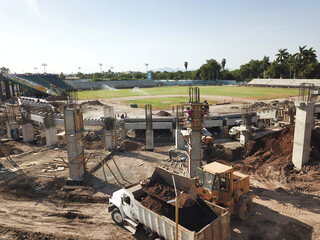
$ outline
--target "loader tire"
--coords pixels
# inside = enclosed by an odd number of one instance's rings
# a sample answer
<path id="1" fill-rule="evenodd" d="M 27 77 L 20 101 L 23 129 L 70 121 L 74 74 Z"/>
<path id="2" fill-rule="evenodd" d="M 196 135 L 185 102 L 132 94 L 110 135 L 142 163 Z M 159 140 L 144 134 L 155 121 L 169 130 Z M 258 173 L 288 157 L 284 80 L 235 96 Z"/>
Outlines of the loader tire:
<path id="1" fill-rule="evenodd" d="M 113 209 L 111 215 L 113 220 L 117 225 L 122 226 L 123 226 L 124 222 L 124 220 L 118 208 L 114 208 L 116 209 Z"/>
<path id="2" fill-rule="evenodd" d="M 236 218 L 239 220 L 243 221 L 247 220 L 250 216 L 253 208 L 253 204 L 252 200 L 248 195 L 244 194 L 240 196 L 239 200 L 236 205 L 235 214 Z"/>

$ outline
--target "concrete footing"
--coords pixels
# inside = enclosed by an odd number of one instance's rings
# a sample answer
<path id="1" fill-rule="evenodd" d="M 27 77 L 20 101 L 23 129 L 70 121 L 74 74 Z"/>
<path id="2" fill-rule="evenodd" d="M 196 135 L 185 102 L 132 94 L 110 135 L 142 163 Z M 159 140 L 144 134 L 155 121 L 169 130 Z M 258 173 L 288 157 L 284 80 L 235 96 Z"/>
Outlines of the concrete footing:
<path id="1" fill-rule="evenodd" d="M 175 145 L 176 149 L 181 150 L 185 149 L 185 142 L 182 134 L 181 133 L 180 129 L 175 129 Z"/>
<path id="2" fill-rule="evenodd" d="M 314 103 L 310 102 L 296 102 L 296 116 L 294 138 L 292 160 L 293 163 L 296 168 L 301 169 L 303 165 L 309 161 L 309 157 L 311 137 L 311 133 L 314 126 Z"/>
<path id="3" fill-rule="evenodd" d="M 45 128 L 46 140 L 46 146 L 49 147 L 56 145 L 58 143 L 57 128 L 55 127 L 51 127 L 46 129 Z"/>
<path id="4" fill-rule="evenodd" d="M 154 148 L 154 141 L 153 130 L 146 130 L 146 150 L 153 150 Z"/>
<path id="5" fill-rule="evenodd" d="M 111 151 L 115 149 L 116 147 L 116 131 L 114 130 L 105 130 L 105 149 L 109 151 Z"/>
<path id="6" fill-rule="evenodd" d="M 32 125 L 33 124 L 25 124 L 27 125 L 22 125 L 22 129 L 23 141 L 26 142 L 30 142 L 34 140 L 34 129 Z"/>

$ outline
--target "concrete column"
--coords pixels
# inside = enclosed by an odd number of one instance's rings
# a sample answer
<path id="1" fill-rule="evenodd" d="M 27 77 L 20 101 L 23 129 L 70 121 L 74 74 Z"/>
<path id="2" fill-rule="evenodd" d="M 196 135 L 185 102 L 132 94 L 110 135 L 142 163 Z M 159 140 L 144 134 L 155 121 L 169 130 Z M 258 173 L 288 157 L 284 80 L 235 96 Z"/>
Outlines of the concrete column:
<path id="1" fill-rule="evenodd" d="M 11 97 L 10 92 L 9 82 L 8 81 L 4 81 L 5 88 L 6 98 L 7 99 Z"/>
<path id="2" fill-rule="evenodd" d="M 153 150 L 154 146 L 154 141 L 153 130 L 146 130 L 146 150 Z"/>
<path id="3" fill-rule="evenodd" d="M 249 141 L 251 137 L 250 136 L 251 134 L 249 129 L 243 129 L 245 130 L 241 130 L 240 133 L 240 142 L 241 144 L 245 144 Z"/>
<path id="4" fill-rule="evenodd" d="M 188 171 L 190 175 L 190 178 L 196 177 L 197 175 L 197 168 L 201 166 L 201 132 L 199 131 L 194 131 L 194 130 L 190 132 L 190 136 L 189 140 L 190 142 L 188 145 L 188 152 L 189 156 L 188 163 Z"/>
<path id="5" fill-rule="evenodd" d="M 119 129 L 120 137 L 121 139 L 125 139 L 127 135 L 127 130 L 125 128 L 121 128 Z"/>
<path id="6" fill-rule="evenodd" d="M 175 145 L 176 149 L 181 150 L 185 149 L 185 144 L 184 139 L 181 133 L 181 130 L 179 129 L 175 129 Z"/>
<path id="7" fill-rule="evenodd" d="M 15 93 L 14 84 L 15 83 L 11 82 L 11 86 L 12 96 L 15 96 Z"/>
<path id="8" fill-rule="evenodd" d="M 293 149 L 292 162 L 296 168 L 301 169 L 303 165 L 309 161 L 309 153 L 310 149 L 311 133 L 314 126 L 314 103 L 310 102 L 296 102 L 296 116 L 295 125 L 294 138 Z"/>
<path id="9" fill-rule="evenodd" d="M 33 124 L 25 124 L 27 125 L 22 125 L 22 129 L 23 141 L 26 142 L 30 142 L 34 140 L 34 129 L 32 125 Z"/>
<path id="10" fill-rule="evenodd" d="M 105 149 L 111 151 L 115 149 L 116 147 L 116 131 L 114 130 L 105 130 Z"/>
<path id="11" fill-rule="evenodd" d="M 56 145 L 58 143 L 57 128 L 55 127 L 51 127 L 46 129 L 45 128 L 46 140 L 46 146 L 49 147 Z"/>
<path id="12" fill-rule="evenodd" d="M 3 82 L 1 78 L 0 79 L 0 100 L 3 101 L 4 101 L 4 98 L 2 90 L 2 82 Z"/>
<path id="13" fill-rule="evenodd" d="M 84 173 L 84 167 L 83 160 L 84 162 L 83 149 L 81 137 L 81 134 L 77 133 L 75 134 L 67 134 L 67 148 L 68 152 L 69 168 L 69 180 L 76 181 L 81 181 L 83 177 Z"/>
<path id="14" fill-rule="evenodd" d="M 6 126 L 7 130 L 8 139 L 15 139 L 19 137 L 19 126 L 17 122 L 6 122 Z"/>

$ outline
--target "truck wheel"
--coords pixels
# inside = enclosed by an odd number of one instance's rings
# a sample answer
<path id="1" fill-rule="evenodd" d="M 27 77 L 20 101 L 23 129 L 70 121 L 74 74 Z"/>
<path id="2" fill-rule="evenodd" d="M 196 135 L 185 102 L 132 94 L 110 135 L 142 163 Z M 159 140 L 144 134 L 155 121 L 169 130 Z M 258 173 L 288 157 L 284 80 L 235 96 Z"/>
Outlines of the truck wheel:
<path id="1" fill-rule="evenodd" d="M 114 222 L 118 225 L 122 226 L 124 223 L 123 217 L 122 216 L 118 208 L 116 208 L 112 210 L 112 214 L 111 215 Z"/>
<path id="2" fill-rule="evenodd" d="M 236 203 L 235 215 L 237 219 L 243 221 L 247 220 L 250 216 L 253 208 L 253 204 L 252 200 L 249 196 L 244 194 L 245 195 L 241 195 L 237 204 Z"/>

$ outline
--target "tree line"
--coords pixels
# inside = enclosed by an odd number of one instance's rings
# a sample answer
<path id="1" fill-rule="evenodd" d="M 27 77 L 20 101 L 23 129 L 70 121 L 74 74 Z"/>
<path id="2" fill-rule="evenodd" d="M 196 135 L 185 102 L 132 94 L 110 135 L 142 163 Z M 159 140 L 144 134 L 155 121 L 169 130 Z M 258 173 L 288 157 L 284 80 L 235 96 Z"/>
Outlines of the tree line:
<path id="1" fill-rule="evenodd" d="M 227 64 L 227 60 L 223 58 L 220 62 L 215 59 L 209 59 L 198 69 L 192 71 L 188 70 L 188 62 L 184 61 L 184 70 L 172 72 L 166 71 L 151 71 L 153 80 L 202 80 L 206 81 L 225 80 L 250 81 L 254 78 L 285 78 L 289 79 L 293 78 L 304 79 L 320 79 L 320 63 L 318 62 L 316 52 L 313 47 L 309 48 L 306 46 L 299 46 L 297 53 L 289 53 L 287 49 L 279 49 L 275 56 L 276 57 L 274 61 L 270 61 L 270 57 L 265 56 L 260 60 L 251 60 L 247 63 L 240 66 L 239 69 L 233 70 L 226 69 Z M 69 76 L 74 77 L 78 77 L 82 79 L 93 79 L 94 81 L 105 80 L 143 80 L 147 79 L 147 73 L 139 72 L 113 72 L 110 68 L 107 72 L 85 73 L 79 72 L 75 74 L 60 74 L 60 78 L 64 79 Z M 0 72 L 8 72 L 9 69 L 2 67 Z"/>

